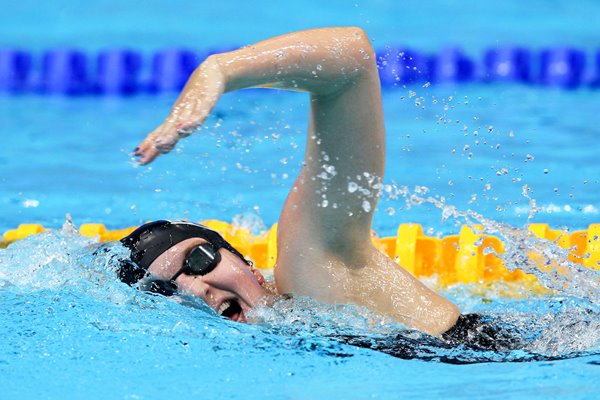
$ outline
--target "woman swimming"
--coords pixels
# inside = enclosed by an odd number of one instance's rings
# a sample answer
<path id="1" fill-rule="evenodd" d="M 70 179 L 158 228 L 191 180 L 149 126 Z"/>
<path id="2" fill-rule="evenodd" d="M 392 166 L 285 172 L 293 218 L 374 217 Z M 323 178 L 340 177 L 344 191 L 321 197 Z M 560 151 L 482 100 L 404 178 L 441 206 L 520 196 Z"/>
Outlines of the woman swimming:
<path id="1" fill-rule="evenodd" d="M 141 164 L 148 164 L 161 154 L 169 152 L 179 140 L 195 131 L 204 121 L 223 93 L 251 87 L 263 87 L 303 91 L 310 93 L 310 116 L 305 155 L 302 168 L 285 202 L 278 225 L 277 240 L 278 255 L 274 272 L 276 292 L 304 295 L 326 303 L 358 305 L 399 322 L 405 326 L 438 337 L 457 331 L 466 320 L 453 303 L 434 292 L 374 247 L 371 241 L 371 224 L 381 186 L 385 159 L 385 135 L 379 78 L 373 49 L 365 33 L 359 28 L 328 28 L 297 32 L 273 38 L 231 52 L 210 56 L 193 72 L 166 121 L 146 137 L 135 151 Z M 266 289 L 263 277 L 234 249 L 217 234 L 196 224 L 160 221 L 141 227 L 122 241 L 132 252 L 131 262 L 120 271 L 121 279 L 132 285 L 141 279 L 143 286 L 168 294 L 175 291 L 200 297 L 220 315 L 243 322 L 249 309 L 266 301 L 273 293 Z M 361 182 L 360 190 L 348 191 L 350 182 Z"/>

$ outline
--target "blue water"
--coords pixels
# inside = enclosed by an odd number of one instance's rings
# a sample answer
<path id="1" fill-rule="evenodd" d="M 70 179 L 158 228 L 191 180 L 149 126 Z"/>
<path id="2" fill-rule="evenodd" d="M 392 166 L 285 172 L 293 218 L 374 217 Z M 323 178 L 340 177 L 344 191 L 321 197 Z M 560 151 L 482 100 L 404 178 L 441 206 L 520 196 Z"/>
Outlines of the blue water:
<path id="1" fill-rule="evenodd" d="M 179 0 L 168 3 L 158 0 L 135 0 L 124 2 L 102 0 L 88 1 L 84 7 L 74 0 L 61 0 L 41 3 L 33 0 L 25 0 L 14 4 L 6 1 L 0 19 L 3 29 L 0 45 L 17 46 L 38 50 L 61 46 L 74 46 L 95 51 L 108 47 L 128 47 L 151 50 L 171 46 L 184 46 L 194 48 L 245 44 L 289 31 L 336 25 L 358 25 L 365 29 L 377 47 L 391 43 L 406 44 L 422 50 L 435 51 L 446 45 L 459 45 L 476 55 L 484 48 L 508 44 L 520 44 L 534 48 L 565 45 L 597 49 L 597 30 L 589 16 L 598 14 L 600 6 L 596 0 L 581 0 L 576 2 L 535 0 L 524 2 L 513 0 L 494 3 L 474 0 L 430 0 L 417 5 L 406 2 L 383 0 L 358 0 L 351 2 L 340 0 L 325 2 L 314 0 L 288 2 L 284 5 L 270 0 L 258 5 L 243 2 L 195 3 Z"/>
<path id="2" fill-rule="evenodd" d="M 145 134 L 162 121 L 176 95 L 144 96 L 123 99 L 85 97 L 76 100 L 30 96 L 0 98 L 6 135 L 0 160 L 2 185 L 0 229 L 11 229 L 24 221 L 59 227 L 69 211 L 76 223 L 101 222 L 114 229 L 158 218 L 233 219 L 237 214 L 252 213 L 269 226 L 277 221 L 280 209 L 302 158 L 307 124 L 307 98 L 301 94 L 255 90 L 226 95 L 202 131 L 148 168 L 133 168 L 129 154 Z M 459 209 L 472 209 L 496 220 L 523 227 L 529 217 L 529 199 L 521 195 L 526 184 L 539 209 L 530 222 L 548 222 L 556 228 L 584 229 L 600 219 L 598 161 L 595 144 L 599 129 L 593 124 L 599 93 L 585 90 L 567 92 L 521 86 L 472 85 L 459 87 L 414 87 L 383 92 L 388 136 L 386 181 L 394 190 L 383 194 L 374 226 L 381 235 L 393 235 L 398 224 L 413 220 L 443 235 L 457 231 L 451 220 L 443 224 L 440 211 L 424 206 L 407 209 L 406 202 L 395 193 L 402 187 L 426 186 L 432 195 L 442 196 Z M 424 99 L 416 107 L 416 99 Z"/>
<path id="3" fill-rule="evenodd" d="M 273 312 L 259 310 L 260 325 L 240 325 L 219 319 L 200 302 L 183 298 L 184 303 L 145 295 L 113 280 L 112 265 L 89 258 L 91 240 L 79 237 L 68 227 L 60 232 L 68 212 L 76 223 L 100 222 L 117 229 L 157 218 L 236 219 L 258 231 L 274 224 L 303 154 L 308 99 L 302 94 L 252 90 L 225 96 L 203 129 L 150 167 L 133 167 L 129 154 L 141 138 L 163 120 L 177 94 L 122 98 L 0 96 L 0 127 L 3 146 L 0 155 L 0 232 L 24 222 L 36 222 L 54 228 L 54 232 L 20 242 L 0 251 L 0 370 L 1 398 L 159 398 L 164 396 L 214 398 L 491 398 L 597 398 L 600 368 L 597 308 L 598 293 L 576 288 L 544 297 L 521 291 L 522 299 L 507 298 L 496 288 L 453 287 L 444 290 L 465 312 L 478 311 L 502 316 L 539 334 L 529 350 L 549 355 L 575 357 L 559 361 L 457 365 L 417 360 L 400 360 L 378 352 L 344 346 L 323 337 L 334 331 L 364 331 L 370 327 L 355 309 L 331 309 L 302 298 Z M 430 204 L 407 203 L 406 191 L 440 199 L 462 211 L 473 210 L 489 219 L 521 228 L 529 221 L 576 230 L 600 221 L 597 105 L 600 92 L 587 90 L 559 91 L 515 85 L 412 86 L 384 92 L 388 145 L 385 183 L 390 186 L 380 202 L 374 225 L 378 233 L 391 236 L 402 221 L 421 222 L 431 235 L 456 233 L 464 217 L 442 218 L 443 211 Z M 6 4 L 0 18 L 3 29 L 0 45 L 20 46 L 36 51 L 70 44 L 92 52 L 102 48 L 127 46 L 146 51 L 176 45 L 200 48 L 246 43 L 290 30 L 319 26 L 354 24 L 365 27 L 376 46 L 401 42 L 430 52 L 455 43 L 474 56 L 489 46 L 518 43 L 535 49 L 562 43 L 593 50 L 597 43 L 596 25 L 587 18 L 600 12 L 598 2 L 506 2 L 496 5 L 467 2 L 433 1 L 423 5 L 387 1 L 273 4 L 260 10 L 249 4 L 232 5 L 147 2 L 120 4 L 96 0 L 82 8 L 76 1 Z M 530 217 L 532 198 L 539 209 Z"/>

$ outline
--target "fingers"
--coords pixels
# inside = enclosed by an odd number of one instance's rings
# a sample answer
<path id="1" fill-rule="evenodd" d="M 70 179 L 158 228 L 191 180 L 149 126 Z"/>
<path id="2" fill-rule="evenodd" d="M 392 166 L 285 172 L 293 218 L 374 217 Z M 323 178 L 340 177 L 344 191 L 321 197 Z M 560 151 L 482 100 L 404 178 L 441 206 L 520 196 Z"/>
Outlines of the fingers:
<path id="1" fill-rule="evenodd" d="M 196 130 L 197 124 L 190 124 L 187 126 L 182 126 L 175 129 L 172 124 L 164 124 L 160 126 L 147 136 L 133 152 L 133 155 L 138 158 L 137 162 L 141 165 L 145 165 L 153 161 L 158 155 L 170 152 L 181 138 L 188 136 Z"/>
<path id="2" fill-rule="evenodd" d="M 155 131 L 147 136 L 134 151 L 133 155 L 138 158 L 137 162 L 141 165 L 145 165 L 153 161 L 158 155 L 170 152 L 174 147 L 178 139 L 176 135 L 167 135 L 158 133 Z"/>
<path id="3" fill-rule="evenodd" d="M 144 165 L 148 164 L 154 160 L 160 153 L 157 150 L 153 149 L 149 149 L 145 151 L 140 151 L 138 150 L 135 154 L 136 157 L 139 157 L 137 161 L 139 165 Z"/>
<path id="4" fill-rule="evenodd" d="M 160 154 L 154 145 L 154 140 L 150 138 L 146 138 L 140 144 L 133 152 L 134 157 L 137 157 L 137 163 L 141 165 L 145 165 L 151 162 Z"/>

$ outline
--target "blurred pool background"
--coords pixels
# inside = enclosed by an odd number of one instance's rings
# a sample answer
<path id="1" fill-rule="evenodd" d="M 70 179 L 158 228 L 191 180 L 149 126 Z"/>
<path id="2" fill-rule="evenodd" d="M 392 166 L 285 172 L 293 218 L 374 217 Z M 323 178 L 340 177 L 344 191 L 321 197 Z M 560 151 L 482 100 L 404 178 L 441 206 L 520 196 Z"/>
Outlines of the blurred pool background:
<path id="1" fill-rule="evenodd" d="M 5 398 L 61 397 L 156 398 L 165 396 L 243 398 L 327 398 L 336 395 L 346 398 L 596 398 L 598 394 L 598 317 L 581 326 L 585 308 L 593 310 L 599 292 L 572 297 L 509 299 L 487 292 L 481 295 L 467 286 L 447 289 L 463 310 L 510 314 L 519 320 L 547 318 L 545 351 L 561 354 L 582 351 L 585 357 L 552 362 L 483 364 L 457 366 L 417 360 L 400 360 L 371 351 L 338 346 L 310 333 L 312 326 L 326 325 L 327 310 L 316 316 L 299 315 L 308 321 L 296 336 L 262 326 L 239 326 L 219 319 L 199 304 L 189 308 L 165 299 L 149 298 L 111 280 L 110 274 L 84 257 L 88 242 L 66 230 L 0 249 L 0 294 L 2 298 L 0 377 Z M 111 228 L 122 228 L 158 218 L 174 218 L 239 220 L 258 232 L 273 225 L 302 158 L 308 111 L 306 95 L 293 93 L 253 90 L 226 95 L 203 129 L 149 167 L 133 167 L 129 152 L 166 116 L 178 93 L 142 94 L 131 96 L 46 96 L 33 93 L 0 94 L 0 128 L 3 142 L 0 154 L 0 231 L 28 221 L 59 229 L 70 212 L 75 223 L 100 222 Z M 381 235 L 393 235 L 400 222 L 421 222 L 430 236 L 456 233 L 465 218 L 443 218 L 443 211 L 432 205 L 407 202 L 406 192 L 440 199 L 462 211 L 472 210 L 492 220 L 522 228 L 529 222 L 546 222 L 555 228 L 582 229 L 600 220 L 597 105 L 600 91 L 587 86 L 572 90 L 517 83 L 481 83 L 430 85 L 422 83 L 383 90 L 388 136 L 386 182 L 393 189 L 381 199 L 373 228 Z M 38 55 L 49 49 L 75 47 L 89 54 L 112 48 L 132 48 L 148 57 L 163 48 L 182 47 L 199 50 L 231 48 L 294 30 L 335 25 L 356 25 L 365 29 L 377 50 L 392 44 L 433 54 L 446 46 L 457 46 L 478 61 L 486 49 L 518 45 L 536 52 L 548 47 L 565 46 L 582 49 L 588 57 L 589 71 L 597 74 L 598 33 L 593 16 L 600 12 L 598 1 L 507 1 L 500 3 L 469 1 L 430 1 L 419 4 L 387 1 L 279 2 L 224 2 L 98 1 L 2 2 L 0 48 L 19 47 Z M 364 322 L 351 313 L 341 319 L 355 328 Z"/>

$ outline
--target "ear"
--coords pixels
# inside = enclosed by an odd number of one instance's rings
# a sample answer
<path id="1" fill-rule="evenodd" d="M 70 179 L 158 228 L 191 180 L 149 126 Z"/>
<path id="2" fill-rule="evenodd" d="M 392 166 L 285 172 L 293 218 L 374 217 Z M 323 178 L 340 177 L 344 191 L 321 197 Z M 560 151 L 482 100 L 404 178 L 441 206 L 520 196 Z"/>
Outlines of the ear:
<path id="1" fill-rule="evenodd" d="M 249 266 L 249 268 L 252 273 L 259 284 L 259 285 L 263 286 L 265 282 L 265 278 L 263 276 L 255 267 L 251 266 Z"/>

